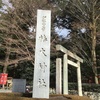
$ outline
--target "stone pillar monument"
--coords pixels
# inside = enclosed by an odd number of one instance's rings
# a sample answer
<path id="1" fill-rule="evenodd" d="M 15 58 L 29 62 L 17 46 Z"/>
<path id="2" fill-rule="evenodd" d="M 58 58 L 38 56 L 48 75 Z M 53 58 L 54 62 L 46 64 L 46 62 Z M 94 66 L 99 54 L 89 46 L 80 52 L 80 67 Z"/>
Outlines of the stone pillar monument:
<path id="1" fill-rule="evenodd" d="M 49 98 L 49 82 L 50 66 L 50 35 L 51 31 L 50 33 L 51 27 L 51 11 L 49 10 L 38 10 L 37 13 L 37 25 L 36 40 L 35 56 L 34 76 L 33 83 L 33 96 L 31 97 L 36 98 Z"/>

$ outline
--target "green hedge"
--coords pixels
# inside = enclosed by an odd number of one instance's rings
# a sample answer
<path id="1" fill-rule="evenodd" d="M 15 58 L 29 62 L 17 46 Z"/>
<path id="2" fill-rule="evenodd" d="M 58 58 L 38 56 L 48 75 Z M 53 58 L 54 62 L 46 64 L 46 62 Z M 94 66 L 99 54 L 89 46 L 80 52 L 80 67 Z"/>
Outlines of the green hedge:
<path id="1" fill-rule="evenodd" d="M 94 92 L 100 92 L 100 84 L 93 84 L 87 83 L 83 83 L 82 85 L 82 89 L 83 91 Z M 69 83 L 68 87 L 70 91 L 71 90 L 77 90 L 78 88 L 78 84 L 76 83 Z"/>

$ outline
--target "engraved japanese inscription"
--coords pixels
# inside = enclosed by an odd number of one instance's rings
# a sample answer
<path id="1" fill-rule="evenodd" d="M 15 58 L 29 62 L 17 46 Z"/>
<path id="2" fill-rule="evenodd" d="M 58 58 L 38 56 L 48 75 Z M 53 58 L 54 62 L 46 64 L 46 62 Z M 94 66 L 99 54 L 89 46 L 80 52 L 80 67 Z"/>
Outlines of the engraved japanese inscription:
<path id="1" fill-rule="evenodd" d="M 49 77 L 50 71 L 49 73 L 50 67 L 50 36 L 51 20 L 51 11 L 49 10 L 38 10 L 37 13 L 37 27 L 36 40 L 35 55 L 35 61 L 34 72 L 33 87 L 33 97 L 36 98 L 49 98 Z"/>

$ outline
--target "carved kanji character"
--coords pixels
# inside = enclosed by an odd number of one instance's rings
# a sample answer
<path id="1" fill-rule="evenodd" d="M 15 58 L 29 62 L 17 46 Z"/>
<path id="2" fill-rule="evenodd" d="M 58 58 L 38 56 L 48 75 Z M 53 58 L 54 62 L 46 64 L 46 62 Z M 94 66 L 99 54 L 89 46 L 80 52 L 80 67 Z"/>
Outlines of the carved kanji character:
<path id="1" fill-rule="evenodd" d="M 46 80 L 42 79 L 39 78 L 38 82 L 39 88 L 42 87 L 46 87 L 47 86 L 45 81 Z"/>
<path id="2" fill-rule="evenodd" d="M 39 39 L 41 39 L 39 40 L 44 42 L 48 40 L 47 39 L 46 35 L 40 35 Z"/>
<path id="3" fill-rule="evenodd" d="M 43 53 L 44 56 L 47 56 L 45 52 L 45 49 L 43 48 L 41 48 L 40 52 Z"/>
<path id="4" fill-rule="evenodd" d="M 44 61 L 43 63 L 39 63 L 39 65 L 41 69 L 41 71 L 42 69 L 45 74 L 45 69 L 47 66 Z"/>

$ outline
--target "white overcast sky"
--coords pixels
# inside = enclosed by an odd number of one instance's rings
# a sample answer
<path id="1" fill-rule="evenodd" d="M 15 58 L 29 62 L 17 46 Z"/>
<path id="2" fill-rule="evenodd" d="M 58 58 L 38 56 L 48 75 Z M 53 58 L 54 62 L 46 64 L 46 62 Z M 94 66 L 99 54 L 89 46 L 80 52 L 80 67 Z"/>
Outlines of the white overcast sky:
<path id="1" fill-rule="evenodd" d="M 58 29 L 60 28 L 56 27 L 55 30 L 56 33 L 60 35 L 58 36 L 66 37 L 67 37 L 67 36 L 70 32 L 70 30 L 65 28 Z"/>
<path id="2" fill-rule="evenodd" d="M 8 4 L 9 4 L 9 0 L 2 0 L 3 3 Z"/>
<path id="3" fill-rule="evenodd" d="M 12 7 L 11 3 L 9 3 L 9 0 L 2 0 L 3 3 L 11 7 Z"/>
<path id="4" fill-rule="evenodd" d="M 2 12 L 7 13 L 5 10 L 7 9 L 7 5 L 8 6 L 12 8 L 12 4 L 8 2 L 10 1 L 8 0 L 2 0 L 2 1 L 5 5 L 4 4 L 0 10 Z"/>

